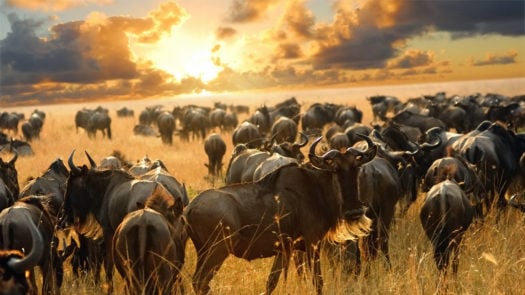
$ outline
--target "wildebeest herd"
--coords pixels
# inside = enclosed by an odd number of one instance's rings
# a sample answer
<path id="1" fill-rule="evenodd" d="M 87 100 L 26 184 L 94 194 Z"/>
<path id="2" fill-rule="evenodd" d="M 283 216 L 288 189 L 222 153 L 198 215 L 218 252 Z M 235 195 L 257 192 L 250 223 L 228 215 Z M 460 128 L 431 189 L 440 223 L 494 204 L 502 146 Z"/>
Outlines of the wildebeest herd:
<path id="1" fill-rule="evenodd" d="M 213 290 L 209 283 L 230 254 L 249 261 L 258 258 L 275 257 L 266 283 L 266 293 L 274 292 L 282 272 L 285 278 L 292 260 L 298 272 L 310 270 L 316 293 L 324 292 L 320 256 L 337 248 L 356 258 L 354 269 L 356 274 L 369 272 L 368 265 L 382 252 L 387 268 L 391 267 L 389 236 L 396 214 L 402 218 L 420 195 L 425 195 L 419 211 L 420 223 L 433 248 L 433 255 L 439 276 L 446 277 L 450 258 L 453 276 L 458 272 L 461 241 L 474 221 L 481 223 L 491 214 L 500 214 L 512 206 L 525 211 L 524 193 L 525 173 L 525 96 L 508 97 L 494 94 L 447 97 L 444 92 L 431 96 L 423 96 L 402 102 L 393 96 L 368 97 L 374 119 L 369 125 L 363 122 L 363 112 L 356 107 L 329 103 L 315 103 L 305 108 L 293 97 L 272 106 L 263 105 L 250 112 L 248 107 L 216 104 L 212 107 L 190 105 L 167 110 L 161 105 L 146 107 L 139 115 L 137 124 L 129 128 L 136 136 L 159 137 L 162 144 L 172 146 L 174 135 L 200 146 L 206 153 L 207 178 L 220 185 L 192 194 L 161 159 L 153 160 L 146 156 L 133 163 L 118 149 L 97 163 L 86 150 L 83 156 L 89 165 L 75 163 L 75 149 L 70 152 L 66 165 L 60 158 L 53 159 L 47 170 L 20 187 L 16 166 L 18 158 L 32 155 L 13 145 L 19 131 L 11 121 L 25 116 L 3 112 L 0 118 L 4 153 L 0 159 L 0 294 L 38 294 L 36 274 L 42 275 L 41 294 L 61 294 L 65 262 L 71 262 L 74 275 L 80 278 L 83 273 L 93 272 L 96 285 L 103 264 L 108 294 L 114 292 L 113 268 L 123 277 L 126 294 L 169 294 L 185 292 L 181 271 L 184 266 L 188 239 L 196 249 L 196 263 L 192 279 L 193 292 L 204 295 Z M 96 140 L 97 130 L 101 130 L 105 141 L 112 140 L 111 124 L 118 124 L 120 119 L 112 120 L 108 108 L 80 109 L 74 119 L 75 129 L 83 128 L 91 140 Z M 22 125 L 24 144 L 37 143 L 46 115 L 36 109 Z M 125 108 L 117 110 L 117 117 L 134 117 L 134 110 Z M 229 142 L 233 148 L 226 166 L 223 161 Z"/>

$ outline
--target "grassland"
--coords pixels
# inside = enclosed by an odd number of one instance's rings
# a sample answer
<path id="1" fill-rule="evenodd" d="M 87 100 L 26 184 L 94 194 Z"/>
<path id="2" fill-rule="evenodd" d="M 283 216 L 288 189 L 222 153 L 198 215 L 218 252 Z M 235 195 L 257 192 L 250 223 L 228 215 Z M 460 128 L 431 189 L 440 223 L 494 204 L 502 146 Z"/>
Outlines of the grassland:
<path id="1" fill-rule="evenodd" d="M 146 138 L 133 135 L 132 128 L 138 122 L 137 113 L 147 105 L 162 104 L 166 109 L 191 103 L 210 106 L 215 100 L 250 105 L 252 109 L 264 103 L 269 105 L 295 95 L 305 108 L 313 102 L 322 101 L 355 105 L 365 112 L 364 123 L 371 121 L 370 108 L 363 92 L 338 89 L 328 92 L 309 92 L 272 94 L 225 96 L 200 96 L 168 100 L 57 105 L 14 108 L 27 114 L 34 108 L 43 109 L 47 114 L 40 140 L 32 145 L 36 156 L 21 158 L 16 162 L 20 184 L 24 185 L 29 176 L 38 176 L 57 157 L 67 160 L 73 149 L 77 151 L 75 155 L 75 164 L 88 163 L 83 151 L 88 151 L 97 162 L 109 155 L 115 150 L 119 150 L 133 162 L 147 155 L 153 159 L 161 159 L 175 177 L 186 184 L 192 197 L 205 189 L 222 185 L 221 181 L 212 183 L 207 180 L 206 157 L 201 141 L 182 142 L 176 137 L 173 146 L 162 145 L 159 138 Z M 422 230 L 418 217 L 422 194 L 417 203 L 412 206 L 405 216 L 397 216 L 391 229 L 390 250 L 393 268 L 387 269 L 383 260 L 379 259 L 371 264 L 369 275 L 352 276 L 343 274 L 337 266 L 331 267 L 323 256 L 324 290 L 326 294 L 525 294 L 525 215 L 515 210 L 504 212 L 497 223 L 495 216 L 490 216 L 482 223 L 476 223 L 468 230 L 462 245 L 459 272 L 456 279 L 451 278 L 439 283 L 431 252 L 431 247 Z M 213 294 L 258 294 L 264 291 L 272 260 L 262 259 L 249 262 L 231 257 L 224 264 L 212 282 Z M 96 140 L 89 139 L 83 130 L 76 131 L 74 124 L 74 113 L 84 106 L 100 105 L 109 107 L 113 119 L 112 124 L 114 138 L 109 140 L 98 135 Z M 443 91 L 448 93 L 467 94 L 476 92 L 493 92 L 511 95 L 525 93 L 520 83 L 500 90 L 489 91 L 478 83 L 479 89 L 472 85 L 448 89 L 446 85 L 432 87 L 416 86 L 404 91 L 397 88 L 369 89 L 368 95 L 381 94 L 397 95 L 400 99 Z M 92 283 L 90 277 L 76 282 L 72 277 L 70 267 L 66 262 L 66 272 L 61 294 L 103 294 L 103 288 Z M 274 294 L 315 294 L 310 279 L 299 278 L 291 267 L 287 282 L 281 280 Z M 187 293 L 192 294 L 191 278 L 195 265 L 195 251 L 189 241 L 186 254 L 186 261 L 182 274 Z M 117 118 L 115 110 L 125 105 L 135 110 L 135 118 Z M 222 133 L 228 145 L 224 162 L 228 161 L 232 149 L 230 133 Z M 122 294 L 122 280 L 115 274 L 116 294 Z M 2 159 L 9 159 L 12 155 L 2 154 Z M 492 87 L 502 87 L 499 82 Z"/>

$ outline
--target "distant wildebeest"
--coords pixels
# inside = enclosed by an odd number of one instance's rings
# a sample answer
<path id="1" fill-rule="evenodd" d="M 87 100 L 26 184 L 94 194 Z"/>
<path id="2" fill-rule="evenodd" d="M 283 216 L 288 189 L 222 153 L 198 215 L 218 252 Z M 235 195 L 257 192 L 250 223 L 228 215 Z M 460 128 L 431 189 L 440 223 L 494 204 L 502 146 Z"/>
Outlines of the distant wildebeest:
<path id="1" fill-rule="evenodd" d="M 176 124 L 175 119 L 171 112 L 166 111 L 162 111 L 164 112 L 159 113 L 157 117 L 156 121 L 160 135 L 161 135 L 161 139 L 164 144 L 167 144 L 171 145 L 173 142 L 173 134 L 175 130 L 176 126 Z"/>
<path id="2" fill-rule="evenodd" d="M 42 111 L 35 110 L 30 116 L 28 120 L 22 123 L 21 127 L 23 136 L 25 140 L 29 142 L 40 137 L 40 135 L 43 125 L 45 118 L 45 113 Z"/>
<path id="3" fill-rule="evenodd" d="M 15 249 L 21 251 L 25 249 L 30 252 L 32 251 L 33 239 L 40 234 L 40 245 L 34 251 L 41 251 L 37 264 L 43 279 L 41 294 L 60 294 L 60 287 L 62 283 L 63 275 L 63 270 L 62 261 L 59 256 L 55 247 L 56 242 L 54 238 L 54 227 L 56 223 L 55 215 L 58 209 L 48 205 L 47 201 L 45 196 L 30 196 L 18 200 L 11 206 L 3 210 L 0 214 L 0 231 L 1 235 L 0 244 L 0 249 Z M 29 278 L 31 285 L 36 286 L 35 281 L 35 274 L 31 269 Z"/>
<path id="4" fill-rule="evenodd" d="M 266 292 L 270 293 L 275 289 L 282 271 L 287 271 L 290 259 L 294 250 L 306 251 L 313 264 L 313 272 L 314 284 L 318 293 L 322 292 L 322 282 L 319 252 L 319 242 L 325 238 L 332 241 L 351 240 L 366 234 L 371 222 L 364 216 L 365 210 L 357 195 L 357 187 L 356 182 L 358 167 L 372 159 L 376 153 L 376 146 L 363 152 L 350 147 L 345 154 L 332 149 L 321 156 L 315 155 L 315 148 L 321 137 L 311 145 L 309 155 L 311 167 L 301 167 L 297 165 L 285 166 L 269 174 L 258 182 L 227 186 L 202 192 L 186 207 L 185 214 L 188 224 L 188 233 L 197 251 L 197 263 L 193 278 L 193 286 L 196 294 L 206 294 L 210 291 L 209 283 L 226 258 L 231 254 L 247 260 L 275 256 L 273 265 L 266 286 Z"/>
<path id="5" fill-rule="evenodd" d="M 199 138 L 204 140 L 207 132 L 210 127 L 210 123 L 208 110 L 201 107 L 191 107 L 186 109 L 182 116 L 181 123 L 182 130 L 180 132 L 181 139 L 186 140 L 195 139 Z"/>
<path id="6" fill-rule="evenodd" d="M 101 130 L 104 137 L 107 135 L 108 139 L 112 139 L 111 124 L 111 119 L 108 113 L 100 112 L 96 112 L 91 115 L 88 121 L 86 128 L 88 135 L 92 138 L 96 138 L 96 134 L 97 130 Z"/>
<path id="7" fill-rule="evenodd" d="M 235 128 L 232 134 L 232 142 L 234 146 L 241 144 L 247 144 L 251 148 L 256 148 L 261 145 L 263 141 L 263 137 L 257 126 L 250 122 L 246 121 Z"/>
<path id="8" fill-rule="evenodd" d="M 155 137 L 159 136 L 158 132 L 150 125 L 138 124 L 139 125 L 135 125 L 133 129 L 134 134 L 137 135 L 149 137 Z"/>
<path id="9" fill-rule="evenodd" d="M 408 111 L 403 111 L 394 115 L 391 120 L 398 124 L 406 125 L 419 128 L 422 133 L 425 133 L 429 129 L 434 127 L 438 127 L 442 128 L 446 130 L 446 126 L 442 121 L 437 118 L 432 117 L 418 114 L 415 114 Z"/>
<path id="10" fill-rule="evenodd" d="M 315 103 L 309 107 L 305 113 L 301 117 L 301 125 L 304 132 L 308 134 L 313 132 L 320 133 L 325 125 L 335 120 L 335 115 L 340 106 L 333 104 L 325 104 Z"/>
<path id="11" fill-rule="evenodd" d="M 125 294 L 175 294 L 174 285 L 182 289 L 180 273 L 184 262 L 185 238 L 180 209 L 171 195 L 166 195 L 165 190 L 158 189 L 154 191 L 144 204 L 144 208 L 128 213 L 116 229 L 113 241 L 113 256 L 116 269 L 125 281 Z"/>
<path id="12" fill-rule="evenodd" d="M 138 180 L 126 171 L 109 169 L 101 170 L 94 167 L 89 168 L 85 165 L 78 167 L 73 162 L 74 150 L 68 160 L 70 174 L 68 178 L 62 215 L 60 223 L 61 228 L 72 226 L 80 233 L 87 237 L 96 238 L 102 237 L 106 241 L 112 241 L 115 230 L 127 213 L 138 209 L 137 203 L 143 203 L 157 189 L 166 190 L 166 194 L 171 194 L 159 182 L 145 180 Z M 113 269 L 112 242 L 106 242 L 105 247 L 106 260 L 105 265 L 106 280 L 110 293 L 113 289 L 112 282 Z M 183 200 L 175 199 L 179 212 L 182 212 Z"/>
<path id="13" fill-rule="evenodd" d="M 295 142 L 298 132 L 298 128 L 297 123 L 293 120 L 287 117 L 281 117 L 272 124 L 271 129 L 271 137 L 274 138 L 277 144 L 287 141 L 288 142 Z"/>
<path id="14" fill-rule="evenodd" d="M 22 118 L 22 115 L 18 113 L 13 112 L 9 113 L 4 111 L 5 112 L 0 113 L 0 130 L 4 130 L 11 131 L 16 135 L 18 132 L 18 127 L 19 123 Z"/>
<path id="15" fill-rule="evenodd" d="M 433 247 L 435 263 L 438 269 L 442 274 L 446 273 L 448 267 L 450 256 L 454 255 L 452 262 L 452 269 L 454 274 L 457 274 L 459 262 L 459 249 L 464 233 L 469 227 L 473 219 L 474 211 L 467 197 L 459 185 L 448 179 L 433 186 L 429 191 L 420 212 L 420 218 L 423 228 Z"/>
<path id="16" fill-rule="evenodd" d="M 253 177 L 256 170 L 262 162 L 271 157 L 273 153 L 277 153 L 283 156 L 291 158 L 295 160 L 299 163 L 303 162 L 304 156 L 300 150 L 308 143 L 308 137 L 301 132 L 302 141 L 297 143 L 284 142 L 278 145 L 274 145 L 271 141 L 264 150 L 248 148 L 248 146 L 241 144 L 237 145 L 232 153 L 226 172 L 225 183 L 228 184 L 240 183 L 253 181 L 254 177 Z"/>
<path id="17" fill-rule="evenodd" d="M 133 117 L 134 115 L 134 110 L 126 107 L 122 107 L 122 108 L 116 111 L 117 116 L 120 117 Z"/>
<path id="18" fill-rule="evenodd" d="M 21 217 L 28 226 L 30 236 L 31 244 L 30 248 L 26 248 L 28 252 L 26 256 L 22 251 L 13 249 L 4 249 L 0 250 L 0 272 L 2 275 L 0 279 L 0 294 L 5 295 L 19 295 L 34 294 L 38 293 L 37 286 L 32 284 L 33 282 L 26 277 L 26 271 L 32 271 L 34 267 L 36 267 L 44 254 L 44 240 L 41 234 L 35 224 L 28 215 L 22 215 Z"/>
<path id="19" fill-rule="evenodd" d="M 208 163 L 205 164 L 208 169 L 208 176 L 217 176 L 221 175 L 222 167 L 223 165 L 222 160 L 226 151 L 226 144 L 220 135 L 221 134 L 213 133 L 208 136 L 205 140 L 204 145 L 204 149 L 208 157 Z"/>

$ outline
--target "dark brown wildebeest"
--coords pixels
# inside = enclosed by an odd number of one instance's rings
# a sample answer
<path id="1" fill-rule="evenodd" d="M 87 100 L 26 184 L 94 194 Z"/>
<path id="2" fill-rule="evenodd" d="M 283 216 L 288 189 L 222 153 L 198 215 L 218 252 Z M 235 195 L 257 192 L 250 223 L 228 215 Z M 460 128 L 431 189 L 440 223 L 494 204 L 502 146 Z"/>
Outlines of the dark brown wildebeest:
<path id="1" fill-rule="evenodd" d="M 165 144 L 171 145 L 173 142 L 173 133 L 176 127 L 175 117 L 174 117 L 172 113 L 167 111 L 162 111 L 164 112 L 159 113 L 157 117 L 156 121 L 161 138 L 162 142 Z"/>
<path id="2" fill-rule="evenodd" d="M 32 285 L 32 282 L 27 280 L 26 273 L 28 271 L 32 271 L 33 268 L 38 265 L 44 253 L 44 239 L 33 221 L 27 215 L 23 215 L 22 218 L 25 218 L 25 222 L 30 228 L 31 246 L 29 252 L 26 256 L 19 250 L 0 250 L 0 295 L 19 295 L 34 294 L 38 293 L 35 285 Z"/>
<path id="3" fill-rule="evenodd" d="M 15 152 L 13 158 L 7 162 L 4 162 L 0 156 L 0 177 L 4 182 L 11 193 L 15 200 L 18 198 L 20 191 L 18 180 L 18 174 L 15 165 L 15 163 L 18 158 L 18 153 Z"/>
<path id="4" fill-rule="evenodd" d="M 394 216 L 396 204 L 403 194 L 401 183 L 396 168 L 386 159 L 377 156 L 369 162 L 362 165 L 358 175 L 358 187 L 360 200 L 364 202 L 368 208 L 366 216 L 372 220 L 372 225 L 370 234 L 360 239 L 363 261 L 368 262 L 377 257 L 379 250 L 381 250 L 386 260 L 388 266 L 390 266 L 389 243 L 389 229 Z"/>
<path id="5" fill-rule="evenodd" d="M 272 124 L 271 129 L 271 135 L 279 145 L 281 142 L 295 142 L 298 132 L 298 128 L 297 123 L 291 119 L 287 117 L 281 117 Z"/>
<path id="6" fill-rule="evenodd" d="M 249 182 L 253 181 L 253 176 L 255 171 L 262 162 L 269 158 L 272 154 L 277 153 L 285 157 L 288 157 L 297 160 L 299 164 L 304 160 L 304 156 L 300 149 L 308 144 L 308 137 L 302 133 L 301 134 L 302 141 L 292 143 L 288 142 L 284 142 L 278 145 L 273 144 L 273 138 L 271 141 L 264 145 L 264 150 L 254 149 L 247 148 L 245 145 L 239 145 L 235 146 L 232 156 L 228 164 L 225 180 L 226 184 Z"/>
<path id="7" fill-rule="evenodd" d="M 235 128 L 232 134 L 232 142 L 234 146 L 241 144 L 247 144 L 251 148 L 256 148 L 260 146 L 263 142 L 263 138 L 257 126 L 252 123 L 245 121 Z"/>
<path id="8" fill-rule="evenodd" d="M 287 271 L 293 250 L 305 250 L 312 263 L 314 285 L 318 294 L 322 293 L 322 280 L 318 246 L 321 240 L 341 241 L 353 239 L 365 235 L 370 228 L 370 220 L 364 215 L 365 210 L 357 195 L 356 179 L 359 166 L 371 160 L 377 154 L 375 145 L 364 152 L 350 147 L 344 154 L 336 150 L 331 150 L 320 156 L 315 155 L 315 148 L 321 137 L 310 146 L 310 166 L 287 165 L 275 171 L 257 182 L 227 186 L 202 192 L 189 204 L 185 211 L 188 224 L 188 233 L 197 251 L 198 258 L 195 272 L 193 276 L 193 286 L 196 294 L 206 294 L 210 290 L 209 283 L 226 258 L 231 254 L 247 260 L 276 256 L 266 286 L 266 292 L 270 293 L 275 289 L 282 271 Z"/>
<path id="9" fill-rule="evenodd" d="M 113 255 L 116 269 L 125 281 L 126 287 L 125 294 L 172 294 L 176 291 L 172 288 L 175 284 L 182 288 L 180 273 L 184 262 L 184 251 L 186 239 L 180 212 L 174 199 L 163 190 L 158 189 L 146 200 L 145 207 L 127 214 L 116 230 L 113 242 Z"/>
<path id="10" fill-rule="evenodd" d="M 70 174 L 68 178 L 60 227 L 64 228 L 72 225 L 80 233 L 92 238 L 103 237 L 105 242 L 105 248 L 106 257 L 105 264 L 105 270 L 109 293 L 113 291 L 112 280 L 113 268 L 112 243 L 114 232 L 127 213 L 138 209 L 137 203 L 142 203 L 157 189 L 161 188 L 167 190 L 159 182 L 145 180 L 139 180 L 125 171 L 119 170 L 100 170 L 95 167 L 89 168 L 85 165 L 78 167 L 74 165 L 73 160 L 74 150 L 68 160 Z M 183 201 L 173 196 L 175 200 L 181 214 L 183 206 Z"/>
<path id="11" fill-rule="evenodd" d="M 220 135 L 221 134 L 213 133 L 208 136 L 205 140 L 204 145 L 204 149 L 208 157 L 208 161 L 205 165 L 208 169 L 208 175 L 213 177 L 218 176 L 222 174 L 222 167 L 223 165 L 222 160 L 226 151 L 226 144 Z"/>
<path id="12" fill-rule="evenodd" d="M 63 275 L 63 269 L 62 262 L 54 246 L 55 242 L 54 235 L 54 227 L 56 223 L 56 212 L 58 209 L 47 205 L 49 201 L 46 196 L 29 196 L 16 201 L 13 205 L 3 210 L 0 214 L 0 234 L 1 232 L 0 245 L 0 249 L 12 249 L 23 251 L 26 249 L 31 252 L 33 243 L 33 237 L 38 234 L 33 231 L 37 230 L 41 240 L 40 245 L 35 250 L 41 251 L 40 258 L 37 263 L 40 269 L 42 276 L 42 294 L 60 294 L 60 287 L 62 283 Z M 36 286 L 35 279 L 35 274 L 31 269 L 29 278 L 31 285 Z"/>
<path id="13" fill-rule="evenodd" d="M 459 262 L 459 248 L 463 235 L 470 225 L 474 214 L 474 210 L 465 194 L 458 184 L 448 179 L 433 186 L 429 191 L 420 212 L 420 218 L 423 229 L 433 245 L 435 263 L 438 269 L 443 275 L 446 274 L 451 254 L 454 255 L 452 263 L 453 274 L 457 274 Z"/>

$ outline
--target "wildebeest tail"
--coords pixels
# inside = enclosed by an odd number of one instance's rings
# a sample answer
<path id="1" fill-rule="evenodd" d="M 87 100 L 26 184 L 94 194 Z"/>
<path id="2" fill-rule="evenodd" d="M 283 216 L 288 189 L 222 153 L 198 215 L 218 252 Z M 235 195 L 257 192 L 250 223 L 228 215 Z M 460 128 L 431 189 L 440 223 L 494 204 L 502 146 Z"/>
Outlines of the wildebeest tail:
<path id="1" fill-rule="evenodd" d="M 109 139 L 112 139 L 111 125 L 109 124 L 107 128 L 107 134 Z"/>

